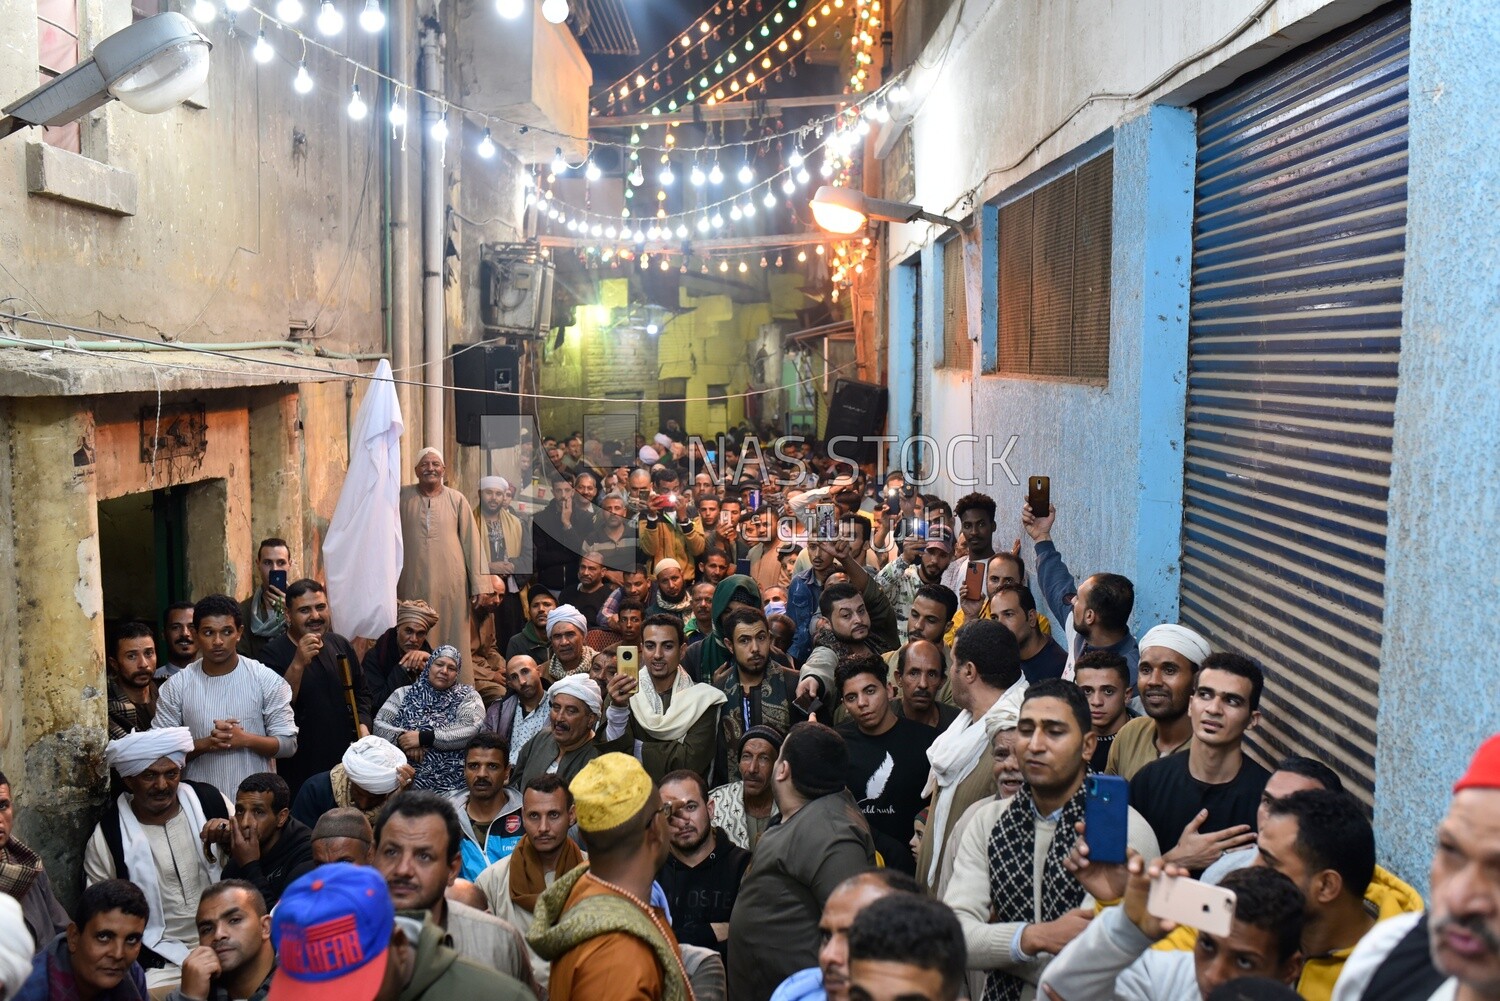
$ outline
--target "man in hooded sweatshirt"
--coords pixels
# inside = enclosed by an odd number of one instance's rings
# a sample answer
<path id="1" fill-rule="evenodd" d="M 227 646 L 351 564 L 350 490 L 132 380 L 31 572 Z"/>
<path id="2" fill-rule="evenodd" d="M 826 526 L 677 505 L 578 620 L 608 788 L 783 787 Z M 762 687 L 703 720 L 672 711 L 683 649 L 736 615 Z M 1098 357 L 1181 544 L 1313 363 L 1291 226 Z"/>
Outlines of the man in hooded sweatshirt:
<path id="1" fill-rule="evenodd" d="M 263 897 L 267 907 L 274 907 L 287 885 L 315 866 L 311 845 L 311 830 L 291 816 L 289 787 L 277 773 L 266 772 L 250 775 L 239 784 L 235 799 L 234 820 L 210 820 L 202 835 L 206 844 L 223 844 L 229 848 L 230 860 L 223 870 L 224 879 L 244 879 L 253 884 Z"/>

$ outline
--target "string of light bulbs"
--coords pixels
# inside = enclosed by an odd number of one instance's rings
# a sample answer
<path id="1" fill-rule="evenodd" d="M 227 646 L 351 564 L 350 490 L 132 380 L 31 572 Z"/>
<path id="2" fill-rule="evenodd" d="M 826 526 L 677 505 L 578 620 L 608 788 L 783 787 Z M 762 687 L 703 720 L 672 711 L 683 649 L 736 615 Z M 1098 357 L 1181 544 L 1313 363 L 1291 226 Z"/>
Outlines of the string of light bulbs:
<path id="1" fill-rule="evenodd" d="M 290 35 L 304 53 L 310 50 L 320 51 L 348 65 L 354 72 L 389 84 L 396 94 L 386 115 L 393 128 L 403 129 L 409 122 L 405 104 L 406 97 L 426 98 L 441 109 L 439 118 L 440 132 L 446 137 L 450 131 L 446 122 L 454 115 L 476 123 L 487 129 L 499 126 L 541 134 L 553 141 L 585 145 L 589 148 L 632 149 L 661 153 L 682 152 L 718 152 L 741 149 L 810 133 L 832 124 L 845 109 L 776 133 L 755 138 L 689 147 L 654 146 L 648 143 L 610 140 L 574 135 L 480 111 L 455 102 L 448 98 L 392 76 L 339 50 L 248 0 L 225 0 L 244 6 L 230 14 L 255 14 L 261 21 L 251 45 L 252 56 L 260 64 L 270 63 L 277 51 L 266 36 L 267 24 Z M 877 91 L 851 102 L 852 107 L 862 107 Z M 231 33 L 248 37 L 248 33 L 238 30 L 235 18 L 229 19 Z M 306 75 L 305 93 L 313 90 L 311 70 Z M 379 0 L 366 0 L 366 10 L 372 5 L 380 12 Z M 279 0 L 278 5 L 295 2 L 300 7 L 301 0 Z M 308 65 L 304 57 L 300 62 L 299 71 Z M 193 0 L 197 3 L 211 4 L 213 0 Z M 880 89 L 887 90 L 893 81 Z"/>
<path id="2" fill-rule="evenodd" d="M 728 3 L 720 21 L 711 25 L 707 17 L 698 19 L 679 36 L 675 36 L 664 45 L 606 86 L 594 88 L 596 93 L 602 95 L 618 92 L 622 87 L 629 87 L 634 77 L 635 91 L 655 81 L 662 73 L 667 72 L 680 59 L 684 61 L 691 57 L 693 47 L 703 45 L 708 38 L 718 39 L 720 31 L 732 25 L 736 18 L 748 9 L 751 0 Z M 652 67 L 652 74 L 649 78 L 643 74 L 648 62 Z M 664 68 L 661 63 L 663 51 L 668 61 Z M 692 35 L 694 28 L 698 29 L 699 37 L 695 39 Z M 789 7 L 794 10 L 798 3 L 790 2 Z M 674 52 L 678 48 L 682 49 L 680 53 Z"/>

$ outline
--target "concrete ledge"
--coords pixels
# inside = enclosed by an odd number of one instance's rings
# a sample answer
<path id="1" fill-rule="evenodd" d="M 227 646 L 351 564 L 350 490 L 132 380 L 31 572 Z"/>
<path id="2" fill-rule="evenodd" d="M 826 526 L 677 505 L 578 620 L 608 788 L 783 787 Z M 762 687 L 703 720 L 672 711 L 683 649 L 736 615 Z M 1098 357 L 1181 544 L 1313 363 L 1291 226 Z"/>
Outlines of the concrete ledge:
<path id="1" fill-rule="evenodd" d="M 0 398 L 46 396 L 71 397 L 148 392 L 186 392 L 239 387 L 313 383 L 346 379 L 369 367 L 351 359 L 328 359 L 292 351 L 245 350 L 230 356 L 191 351 L 104 351 L 86 354 L 62 350 L 41 351 L 0 345 Z"/>
<path id="2" fill-rule="evenodd" d="M 29 142 L 26 154 L 28 193 L 51 198 L 118 216 L 134 216 L 137 209 L 138 183 L 134 172 L 108 165 L 78 154 L 39 142 Z"/>

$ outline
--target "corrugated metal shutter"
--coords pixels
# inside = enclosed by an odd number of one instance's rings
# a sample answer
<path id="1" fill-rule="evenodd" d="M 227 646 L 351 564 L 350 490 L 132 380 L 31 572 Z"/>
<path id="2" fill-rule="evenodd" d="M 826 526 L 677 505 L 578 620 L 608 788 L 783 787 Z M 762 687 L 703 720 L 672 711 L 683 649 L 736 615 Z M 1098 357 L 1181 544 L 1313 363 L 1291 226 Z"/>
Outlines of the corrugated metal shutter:
<path id="1" fill-rule="evenodd" d="M 1397 386 L 1406 211 L 1409 8 L 1388 8 L 1243 80 L 1200 106 L 1186 448 L 1182 618 L 1221 645 L 1260 658 L 1268 674 L 1262 725 L 1251 734 L 1252 749 L 1267 761 L 1294 750 L 1324 759 L 1367 801 L 1372 801 L 1393 409 Z"/>

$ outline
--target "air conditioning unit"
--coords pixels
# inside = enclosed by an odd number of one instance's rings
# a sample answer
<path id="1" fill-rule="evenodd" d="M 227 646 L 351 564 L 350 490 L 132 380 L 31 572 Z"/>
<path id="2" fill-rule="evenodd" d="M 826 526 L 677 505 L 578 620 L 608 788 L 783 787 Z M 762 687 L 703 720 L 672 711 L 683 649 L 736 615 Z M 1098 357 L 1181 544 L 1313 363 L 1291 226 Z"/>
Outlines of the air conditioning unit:
<path id="1" fill-rule="evenodd" d="M 485 245 L 481 252 L 480 269 L 481 293 L 481 323 L 485 329 L 538 337 L 551 327 L 554 269 L 552 262 L 541 257 L 537 246 L 529 244 Z"/>

